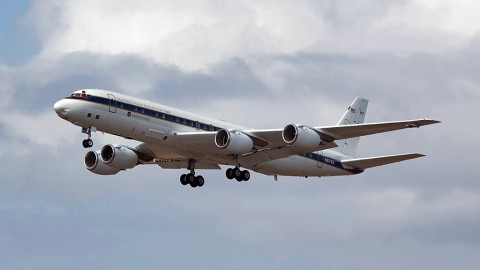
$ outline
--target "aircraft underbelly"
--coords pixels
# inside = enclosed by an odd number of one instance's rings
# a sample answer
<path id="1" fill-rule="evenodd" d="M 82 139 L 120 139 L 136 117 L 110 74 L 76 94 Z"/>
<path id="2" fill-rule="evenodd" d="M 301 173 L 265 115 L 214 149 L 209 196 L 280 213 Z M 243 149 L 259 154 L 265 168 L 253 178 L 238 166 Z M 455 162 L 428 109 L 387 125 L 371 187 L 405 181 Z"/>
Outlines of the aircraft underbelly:
<path id="1" fill-rule="evenodd" d="M 292 157 L 275 160 L 256 165 L 252 169 L 258 172 L 273 175 L 300 176 L 329 176 L 346 175 L 350 175 L 351 173 L 345 170 L 326 164 L 322 164 L 319 166 L 318 162 L 311 160 L 305 158 L 300 156 L 292 156 Z"/>

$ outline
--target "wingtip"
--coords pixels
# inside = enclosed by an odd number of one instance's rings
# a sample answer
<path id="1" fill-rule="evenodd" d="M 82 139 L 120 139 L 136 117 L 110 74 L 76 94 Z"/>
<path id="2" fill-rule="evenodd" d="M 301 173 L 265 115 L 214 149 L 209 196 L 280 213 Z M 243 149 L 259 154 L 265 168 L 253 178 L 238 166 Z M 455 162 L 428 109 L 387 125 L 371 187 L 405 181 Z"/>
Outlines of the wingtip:
<path id="1" fill-rule="evenodd" d="M 425 157 L 426 155 L 419 153 L 406 153 L 408 154 L 404 154 L 402 155 L 410 157 L 410 159 Z"/>
<path id="2" fill-rule="evenodd" d="M 408 127 L 417 127 L 429 125 L 434 124 L 441 123 L 441 121 L 432 119 L 424 118 L 425 119 L 412 120 L 412 124 L 407 126 Z"/>
<path id="3" fill-rule="evenodd" d="M 424 121 L 428 121 L 430 125 L 431 124 L 434 124 L 441 123 L 441 121 L 433 119 L 424 119 Z"/>

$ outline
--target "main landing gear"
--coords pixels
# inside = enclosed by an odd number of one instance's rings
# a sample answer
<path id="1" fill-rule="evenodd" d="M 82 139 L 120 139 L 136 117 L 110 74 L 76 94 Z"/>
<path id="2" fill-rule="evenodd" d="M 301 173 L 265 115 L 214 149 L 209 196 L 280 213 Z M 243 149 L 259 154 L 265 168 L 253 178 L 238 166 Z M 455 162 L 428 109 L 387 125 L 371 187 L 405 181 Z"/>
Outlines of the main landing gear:
<path id="1" fill-rule="evenodd" d="M 198 175 L 200 176 L 195 176 L 195 166 L 196 160 L 190 159 L 188 162 L 188 169 L 190 169 L 190 173 L 186 174 L 182 174 L 180 178 L 180 181 L 182 185 L 188 185 L 188 184 L 192 187 L 201 187 L 204 185 L 205 181 L 203 177 L 204 176 Z"/>
<path id="2" fill-rule="evenodd" d="M 244 181 L 248 181 L 250 178 L 250 173 L 248 170 L 244 170 L 242 171 L 237 167 L 233 168 L 228 168 L 226 171 L 226 177 L 231 180 L 235 178 L 238 182 Z"/>
<path id="3" fill-rule="evenodd" d="M 93 140 L 91 138 L 92 127 L 87 127 L 89 128 L 82 128 L 82 132 L 88 135 L 88 138 L 82 141 L 82 144 L 84 148 L 91 148 L 93 145 Z"/>
<path id="4" fill-rule="evenodd" d="M 200 187 L 204 185 L 204 179 L 202 175 L 197 176 L 196 177 L 194 172 L 192 172 L 187 174 L 182 174 L 180 178 L 180 181 L 182 185 L 186 185 L 190 184 L 191 187 Z"/>
<path id="5" fill-rule="evenodd" d="M 189 185 L 192 187 L 202 187 L 205 182 L 204 177 L 200 175 L 195 176 L 195 166 L 196 160 L 189 159 L 187 168 L 191 171 L 187 174 L 182 174 L 180 177 L 180 181 L 182 185 Z M 250 172 L 247 170 L 240 170 L 238 166 L 232 168 L 228 168 L 226 171 L 226 177 L 229 179 L 236 179 L 238 182 L 247 181 L 250 179 Z"/>
<path id="6" fill-rule="evenodd" d="M 195 171 L 193 167 L 191 167 L 190 172 L 191 173 L 186 174 L 182 174 L 180 177 L 180 181 L 182 185 L 189 185 L 192 187 L 201 187 L 204 185 L 205 181 L 203 176 L 199 175 L 200 176 L 195 176 Z M 229 179 L 236 179 L 238 182 L 247 181 L 250 179 L 250 172 L 247 170 L 241 170 L 237 167 L 233 168 L 228 168 L 226 171 L 226 177 Z"/>

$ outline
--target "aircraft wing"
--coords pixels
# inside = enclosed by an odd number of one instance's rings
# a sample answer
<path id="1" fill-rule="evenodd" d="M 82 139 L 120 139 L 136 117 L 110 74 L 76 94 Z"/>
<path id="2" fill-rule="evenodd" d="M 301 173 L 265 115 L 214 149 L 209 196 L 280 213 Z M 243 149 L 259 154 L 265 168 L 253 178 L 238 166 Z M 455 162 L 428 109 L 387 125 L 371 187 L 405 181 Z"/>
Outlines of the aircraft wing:
<path id="1" fill-rule="evenodd" d="M 327 141 L 332 140 L 337 140 L 350 138 L 392 131 L 408 128 L 418 128 L 422 126 L 433 124 L 440 123 L 440 121 L 428 119 L 418 119 L 416 120 L 399 121 L 387 122 L 371 123 L 361 124 L 347 125 L 324 127 L 316 127 L 315 130 L 321 134 L 323 134 L 323 138 L 327 139 Z"/>
<path id="2" fill-rule="evenodd" d="M 414 120 L 398 121 L 347 125 L 342 125 L 318 127 L 311 128 L 316 131 L 321 137 L 323 141 L 332 142 L 338 140 L 375 134 L 409 128 L 418 128 L 422 126 L 439 123 L 440 121 L 428 119 L 418 119 Z M 265 130 L 245 130 L 244 133 L 256 139 L 256 145 L 262 146 L 266 146 L 269 148 L 273 148 L 286 145 L 282 138 L 282 133 L 283 129 L 267 129 Z"/>
<path id="3" fill-rule="evenodd" d="M 153 156 L 157 160 L 165 160 L 158 165 L 167 168 L 172 168 L 185 167 L 184 163 L 190 158 L 199 160 L 211 161 L 204 164 L 204 168 L 217 168 L 218 164 L 214 160 L 222 160 L 222 158 L 231 156 L 215 145 L 215 136 L 218 132 L 192 132 L 176 133 L 173 135 L 177 149 L 183 149 L 171 156 L 161 156 L 153 154 L 160 151 L 151 151 L 156 147 L 151 145 L 141 144 L 134 149 L 138 153 L 142 153 L 146 156 L 145 160 Z M 317 127 L 309 127 L 321 136 L 322 142 L 316 149 L 311 150 L 312 152 L 336 147 L 335 140 L 338 140 L 409 128 L 411 128 L 438 123 L 439 121 L 427 119 L 374 123 Z M 238 130 L 252 139 L 254 146 L 252 151 L 243 155 L 244 162 L 253 163 L 258 163 L 287 157 L 306 152 L 291 147 L 283 140 L 282 135 L 283 129 L 266 129 L 262 130 L 248 129 L 250 130 Z M 361 168 L 361 166 L 378 166 L 394 162 L 392 158 L 388 158 L 382 157 L 382 159 L 374 160 L 354 160 L 345 161 Z M 388 162 L 380 165 L 373 165 L 379 163 Z M 412 156 L 403 156 L 412 158 Z"/>
<path id="4" fill-rule="evenodd" d="M 165 169 L 172 169 L 187 168 L 189 159 L 197 160 L 195 167 L 199 169 L 219 169 L 219 164 L 224 164 L 224 162 L 233 160 L 234 155 L 229 154 L 215 144 L 215 136 L 218 132 L 181 132 L 173 134 L 169 140 L 173 140 L 174 150 L 162 146 L 165 140 L 158 138 L 159 144 L 152 142 L 146 143 L 142 143 L 131 149 L 137 153 L 142 163 L 147 164 L 156 164 Z M 254 143 L 253 149 L 247 153 L 240 155 L 242 164 L 256 164 L 304 153 L 305 151 L 290 147 L 282 138 L 282 129 L 275 130 L 272 129 L 268 130 L 250 130 L 238 131 L 250 137 Z M 323 142 L 316 148 L 311 151 L 317 151 L 337 147 L 334 142 Z"/>
<path id="5" fill-rule="evenodd" d="M 287 143 L 282 138 L 282 133 L 283 129 L 270 129 L 268 130 L 240 130 L 240 132 L 248 136 L 253 142 L 254 146 L 251 153 L 247 153 L 244 155 L 251 155 L 255 153 L 263 152 L 276 153 L 271 155 L 270 159 L 277 159 L 303 153 L 302 151 L 291 149 Z M 177 133 L 174 135 L 178 142 L 188 147 L 193 151 L 200 153 L 207 153 L 220 156 L 225 155 L 224 151 L 215 145 L 215 138 L 216 132 L 190 132 L 186 133 Z M 337 145 L 332 142 L 326 142 L 320 144 L 317 148 L 311 151 L 325 150 L 324 149 L 336 147 Z"/>
<path id="6" fill-rule="evenodd" d="M 426 155 L 415 153 L 409 153 L 411 154 L 406 154 L 394 155 L 374 157 L 343 160 L 341 161 L 342 165 L 350 166 L 354 168 L 366 169 L 369 168 L 388 164 L 407 160 L 422 157 Z"/>

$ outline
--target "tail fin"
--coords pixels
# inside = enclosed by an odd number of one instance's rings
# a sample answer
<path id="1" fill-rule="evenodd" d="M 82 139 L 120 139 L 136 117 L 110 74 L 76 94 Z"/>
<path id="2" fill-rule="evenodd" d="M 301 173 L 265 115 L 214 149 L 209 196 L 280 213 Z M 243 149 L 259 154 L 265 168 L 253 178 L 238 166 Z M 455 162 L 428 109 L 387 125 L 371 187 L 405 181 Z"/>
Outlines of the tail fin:
<path id="1" fill-rule="evenodd" d="M 348 108 L 347 110 L 337 124 L 338 125 L 345 125 L 360 124 L 364 122 L 365 117 L 368 105 L 368 100 L 360 97 L 356 97 L 352 104 Z M 347 139 L 334 142 L 339 146 L 337 148 L 331 149 L 351 157 L 355 157 L 360 137 L 356 137 Z"/>

